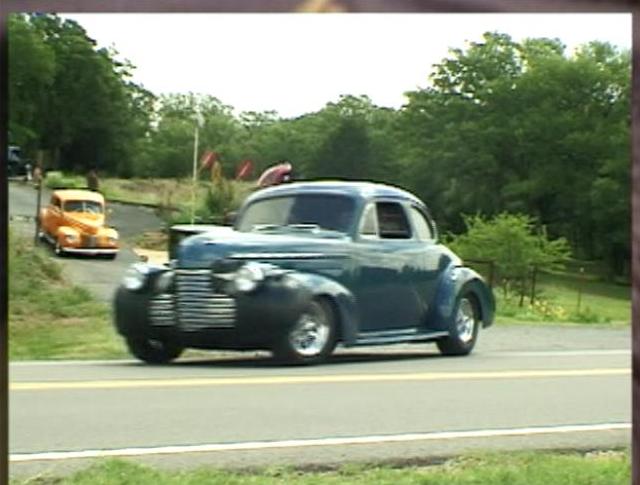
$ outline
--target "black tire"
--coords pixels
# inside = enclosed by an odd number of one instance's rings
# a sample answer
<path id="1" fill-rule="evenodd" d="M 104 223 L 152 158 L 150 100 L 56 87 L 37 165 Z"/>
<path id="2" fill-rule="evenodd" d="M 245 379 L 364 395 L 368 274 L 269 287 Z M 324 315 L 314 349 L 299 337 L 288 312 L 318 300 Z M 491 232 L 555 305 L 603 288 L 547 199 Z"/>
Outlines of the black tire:
<path id="1" fill-rule="evenodd" d="M 126 342 L 130 352 L 138 359 L 150 364 L 164 364 L 169 362 L 176 358 L 182 353 L 184 349 L 178 345 L 168 340 L 144 337 L 127 337 Z"/>
<path id="2" fill-rule="evenodd" d="M 443 355 L 456 356 L 468 355 L 473 349 L 477 341 L 479 328 L 481 324 L 480 315 L 480 311 L 477 298 L 472 292 L 467 291 L 461 293 L 456 304 L 454 315 L 449 332 L 449 336 L 439 340 L 436 342 L 439 349 Z"/>
<path id="3" fill-rule="evenodd" d="M 325 360 L 333 351 L 336 345 L 337 328 L 335 315 L 330 303 L 321 297 L 312 300 L 307 308 L 298 319 L 278 341 L 273 348 L 273 352 L 275 359 L 286 364 L 303 365 L 316 364 Z"/>

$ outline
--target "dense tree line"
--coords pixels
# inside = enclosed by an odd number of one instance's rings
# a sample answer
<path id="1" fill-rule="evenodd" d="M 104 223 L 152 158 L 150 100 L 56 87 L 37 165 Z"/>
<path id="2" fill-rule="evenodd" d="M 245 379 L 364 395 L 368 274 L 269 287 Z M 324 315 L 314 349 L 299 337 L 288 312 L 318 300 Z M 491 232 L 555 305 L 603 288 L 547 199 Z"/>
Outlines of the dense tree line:
<path id="1" fill-rule="evenodd" d="M 11 142 L 21 145 L 28 154 L 44 149 L 49 168 L 83 171 L 94 165 L 103 173 L 120 176 L 178 177 L 191 174 L 196 113 L 201 117 L 200 148 L 217 151 L 225 174 L 231 178 L 239 161 L 252 159 L 256 173 L 278 160 L 289 159 L 304 177 L 366 178 L 397 184 L 416 192 L 428 203 L 445 231 L 464 231 L 464 214 L 491 216 L 506 212 L 527 214 L 546 227 L 551 237 L 566 236 L 579 257 L 605 259 L 616 273 L 624 272 L 629 260 L 630 80 L 630 54 L 604 43 L 592 42 L 569 54 L 558 39 L 529 39 L 518 43 L 505 34 L 491 33 L 463 48 L 451 50 L 449 56 L 434 66 L 426 88 L 407 93 L 407 103 L 400 110 L 378 107 L 366 96 L 344 95 L 319 111 L 288 120 L 273 112 L 234 113 L 234 109 L 213 96 L 186 93 L 157 96 L 131 81 L 133 65 L 116 61 L 117 52 L 99 48 L 79 24 L 53 15 L 14 15 L 9 17 L 9 122 Z"/>

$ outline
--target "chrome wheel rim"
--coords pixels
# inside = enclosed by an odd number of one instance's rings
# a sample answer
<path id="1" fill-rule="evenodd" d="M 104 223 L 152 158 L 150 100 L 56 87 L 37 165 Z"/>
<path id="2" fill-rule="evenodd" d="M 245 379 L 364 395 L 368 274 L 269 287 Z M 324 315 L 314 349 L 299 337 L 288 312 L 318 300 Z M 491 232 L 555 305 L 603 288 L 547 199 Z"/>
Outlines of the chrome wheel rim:
<path id="1" fill-rule="evenodd" d="M 312 302 L 309 308 L 300 317 L 289 334 L 289 340 L 293 350 L 300 355 L 304 357 L 311 357 L 319 355 L 327 345 L 330 335 L 330 326 L 326 315 L 322 307 L 317 302 Z"/>
<path id="2" fill-rule="evenodd" d="M 476 322 L 473 305 L 468 298 L 463 298 L 460 302 L 456 316 L 456 328 L 459 340 L 466 344 L 470 342 L 473 338 Z"/>

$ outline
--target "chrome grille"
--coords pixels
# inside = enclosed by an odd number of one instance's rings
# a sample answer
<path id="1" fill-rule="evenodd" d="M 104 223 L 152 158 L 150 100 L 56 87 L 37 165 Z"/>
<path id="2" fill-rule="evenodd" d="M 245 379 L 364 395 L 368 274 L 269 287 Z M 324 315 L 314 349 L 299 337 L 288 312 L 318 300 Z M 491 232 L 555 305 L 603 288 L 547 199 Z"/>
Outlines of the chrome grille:
<path id="1" fill-rule="evenodd" d="M 211 328 L 230 328 L 234 327 L 236 315 L 236 306 L 235 299 L 214 289 L 212 285 L 211 270 L 177 270 L 175 281 L 176 302 L 175 307 L 177 314 L 180 328 L 187 331 Z"/>
<path id="2" fill-rule="evenodd" d="M 175 307 L 173 295 L 164 293 L 166 294 L 155 295 L 150 301 L 150 305 L 149 314 L 152 326 L 173 326 L 175 322 Z"/>
<path id="3" fill-rule="evenodd" d="M 95 236 L 83 236 L 83 245 L 86 247 L 96 247 L 97 245 L 97 237 Z"/>

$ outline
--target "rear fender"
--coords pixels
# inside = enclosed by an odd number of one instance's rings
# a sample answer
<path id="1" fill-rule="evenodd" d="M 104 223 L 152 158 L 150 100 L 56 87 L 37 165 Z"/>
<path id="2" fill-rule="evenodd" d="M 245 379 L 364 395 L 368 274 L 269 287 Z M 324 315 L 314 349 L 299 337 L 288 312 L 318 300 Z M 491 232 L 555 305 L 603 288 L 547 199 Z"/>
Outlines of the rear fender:
<path id="1" fill-rule="evenodd" d="M 478 304 L 483 327 L 489 327 L 493 322 L 495 311 L 495 301 L 493 293 L 482 277 L 471 268 L 451 265 L 445 270 L 441 276 L 433 307 L 429 315 L 429 328 L 447 330 L 453 321 L 456 303 L 462 291 L 469 291 L 475 296 Z"/>

